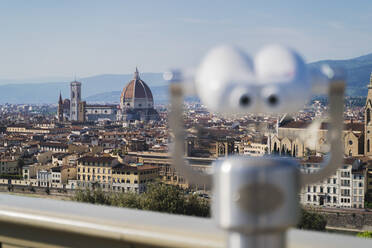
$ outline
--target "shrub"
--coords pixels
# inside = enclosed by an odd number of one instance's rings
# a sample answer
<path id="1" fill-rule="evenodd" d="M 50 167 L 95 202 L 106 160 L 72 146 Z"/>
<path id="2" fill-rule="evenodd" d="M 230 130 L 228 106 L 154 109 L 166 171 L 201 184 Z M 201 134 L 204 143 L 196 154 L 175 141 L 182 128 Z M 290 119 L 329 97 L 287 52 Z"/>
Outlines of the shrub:
<path id="1" fill-rule="evenodd" d="M 160 183 L 156 183 L 147 185 L 147 192 L 142 194 L 136 194 L 131 192 L 123 193 L 106 193 L 99 189 L 95 189 L 77 190 L 73 199 L 77 201 L 121 207 L 132 208 L 177 214 L 182 214 L 205 217 L 210 216 L 210 209 L 209 202 L 194 195 L 187 195 L 184 190 L 176 186 L 168 185 Z"/>
<path id="2" fill-rule="evenodd" d="M 301 211 L 301 215 L 300 220 L 297 226 L 297 228 L 302 229 L 315 230 L 320 231 L 324 231 L 326 226 L 327 222 L 326 218 L 322 215 L 321 214 L 309 212 L 303 209 Z"/>
<path id="3" fill-rule="evenodd" d="M 372 238 L 372 231 L 365 231 L 360 233 L 359 234 L 358 232 L 357 237 L 368 238 Z"/>

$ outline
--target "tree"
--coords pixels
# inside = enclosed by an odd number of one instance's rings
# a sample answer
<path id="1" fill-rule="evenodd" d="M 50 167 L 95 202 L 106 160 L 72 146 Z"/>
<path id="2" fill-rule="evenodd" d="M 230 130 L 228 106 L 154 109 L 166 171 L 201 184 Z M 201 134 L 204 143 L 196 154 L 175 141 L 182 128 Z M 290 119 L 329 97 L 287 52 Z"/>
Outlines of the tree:
<path id="1" fill-rule="evenodd" d="M 188 195 L 186 198 L 184 209 L 184 214 L 188 215 L 206 217 L 210 217 L 210 203 L 206 200 L 199 197 L 195 195 Z"/>
<path id="2" fill-rule="evenodd" d="M 19 160 L 18 158 L 17 165 L 19 168 L 23 168 L 23 167 L 25 164 L 24 160 L 20 158 Z"/>
<path id="3" fill-rule="evenodd" d="M 359 234 L 358 232 L 357 237 L 368 238 L 372 238 L 372 231 L 365 231 L 360 233 Z"/>
<path id="4" fill-rule="evenodd" d="M 161 212 L 165 212 L 179 214 L 183 214 L 184 212 L 185 198 L 182 193 L 179 187 L 158 183 L 160 184 L 149 184 L 147 188 L 147 192 L 142 195 L 142 202 L 141 200 L 142 209 Z"/>
<path id="5" fill-rule="evenodd" d="M 313 213 L 307 211 L 303 209 L 301 211 L 301 215 L 299 223 L 297 224 L 297 228 L 302 229 L 315 230 L 320 231 L 324 231 L 326 226 L 327 222 L 326 218 L 322 215 L 321 214 Z"/>
<path id="6" fill-rule="evenodd" d="M 134 193 L 130 192 L 128 193 L 120 193 L 114 194 L 111 198 L 110 206 L 111 205 L 120 207 L 133 208 L 139 209 L 143 208 L 141 206 L 140 196 Z"/>
<path id="7" fill-rule="evenodd" d="M 131 192 L 121 193 L 103 192 L 100 188 L 96 189 L 77 190 L 73 199 L 77 201 L 121 207 L 141 209 L 153 211 L 164 212 L 175 214 L 182 214 L 205 217 L 210 216 L 210 209 L 209 202 L 195 195 L 189 195 L 182 189 L 176 186 L 159 183 L 155 183 L 147 185 L 147 192 L 142 194 L 136 194 Z"/>

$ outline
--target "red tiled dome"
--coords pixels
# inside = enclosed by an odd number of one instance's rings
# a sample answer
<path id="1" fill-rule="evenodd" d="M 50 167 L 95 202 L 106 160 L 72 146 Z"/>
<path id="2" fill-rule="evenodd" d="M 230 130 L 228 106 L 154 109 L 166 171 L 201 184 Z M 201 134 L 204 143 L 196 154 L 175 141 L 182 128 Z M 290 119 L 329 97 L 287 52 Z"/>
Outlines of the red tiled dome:
<path id="1" fill-rule="evenodd" d="M 144 81 L 139 78 L 138 72 L 136 69 L 135 75 L 133 80 L 131 80 L 123 90 L 121 94 L 121 99 L 125 101 L 130 99 L 137 98 L 147 98 L 149 101 L 153 101 L 153 98 L 152 93 L 150 89 Z"/>

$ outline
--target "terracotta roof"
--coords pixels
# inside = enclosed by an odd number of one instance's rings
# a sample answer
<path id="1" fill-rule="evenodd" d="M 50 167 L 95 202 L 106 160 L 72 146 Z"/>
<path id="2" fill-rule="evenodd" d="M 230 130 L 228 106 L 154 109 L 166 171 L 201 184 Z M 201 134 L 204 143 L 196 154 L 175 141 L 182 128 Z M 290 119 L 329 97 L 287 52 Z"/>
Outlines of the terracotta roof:
<path id="1" fill-rule="evenodd" d="M 301 128 L 303 129 L 308 127 L 312 122 L 306 121 L 291 121 L 280 124 L 281 129 L 282 128 Z M 356 122 L 352 123 L 345 123 L 344 128 L 344 130 L 361 131 L 361 133 L 364 129 L 364 124 L 360 122 L 354 123 Z M 320 129 L 323 130 L 327 130 L 328 128 L 328 123 L 323 122 L 321 125 Z"/>
<path id="2" fill-rule="evenodd" d="M 132 166 L 127 165 L 123 164 L 119 164 L 113 167 L 114 170 L 132 170 L 136 171 L 136 170 L 140 171 L 154 169 L 158 169 L 158 167 L 149 165 Z"/>
<path id="3" fill-rule="evenodd" d="M 138 70 L 135 73 L 134 79 L 130 81 L 127 85 L 123 90 L 121 96 L 121 98 L 127 99 L 140 98 L 147 98 L 152 100 L 153 98 L 152 93 L 150 89 L 146 83 L 142 80 L 140 78 L 138 74 Z"/>
<path id="4" fill-rule="evenodd" d="M 117 158 L 111 157 L 95 157 L 85 156 L 87 157 L 82 157 L 78 159 L 78 162 L 88 162 L 105 163 L 110 163 Z"/>
<path id="5" fill-rule="evenodd" d="M 40 143 L 40 147 L 52 147 L 59 148 L 63 148 L 67 149 L 69 147 L 67 146 L 69 145 L 60 143 L 48 142 L 42 142 L 44 143 Z"/>
<path id="6" fill-rule="evenodd" d="M 302 160 L 301 159 L 301 163 L 322 163 L 324 158 L 321 156 L 310 156 L 306 158 Z M 348 158 L 344 158 L 344 164 L 347 165 L 352 165 L 355 161 L 359 159 L 360 158 L 350 157 L 346 157 Z"/>

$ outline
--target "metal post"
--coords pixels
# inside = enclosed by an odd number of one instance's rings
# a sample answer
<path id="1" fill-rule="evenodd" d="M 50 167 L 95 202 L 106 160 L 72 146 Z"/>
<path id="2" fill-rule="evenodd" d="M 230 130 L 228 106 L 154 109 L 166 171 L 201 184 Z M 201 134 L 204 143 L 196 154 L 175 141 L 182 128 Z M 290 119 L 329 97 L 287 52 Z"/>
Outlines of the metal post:
<path id="1" fill-rule="evenodd" d="M 284 232 L 278 233 L 274 233 L 246 235 L 236 232 L 230 232 L 228 238 L 228 247 L 247 247 L 262 248 L 266 247 L 275 248 L 283 248 L 285 247 L 285 243 L 286 237 Z"/>
<path id="2" fill-rule="evenodd" d="M 247 247 L 276 247 L 281 248 L 285 247 L 285 233 L 287 229 L 297 223 L 299 212 L 297 195 L 299 188 L 299 177 L 298 162 L 290 158 L 266 157 L 266 159 L 254 157 L 243 157 L 235 156 L 219 162 L 214 169 L 214 194 L 213 213 L 216 220 L 221 228 L 229 231 L 228 247 L 240 248 Z"/>

